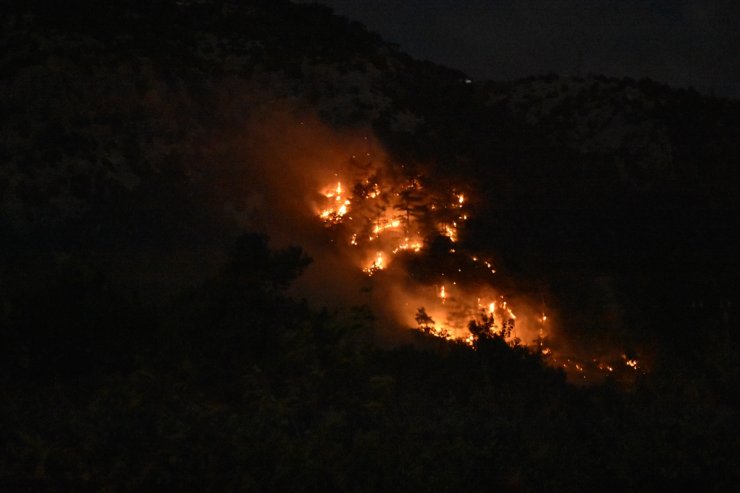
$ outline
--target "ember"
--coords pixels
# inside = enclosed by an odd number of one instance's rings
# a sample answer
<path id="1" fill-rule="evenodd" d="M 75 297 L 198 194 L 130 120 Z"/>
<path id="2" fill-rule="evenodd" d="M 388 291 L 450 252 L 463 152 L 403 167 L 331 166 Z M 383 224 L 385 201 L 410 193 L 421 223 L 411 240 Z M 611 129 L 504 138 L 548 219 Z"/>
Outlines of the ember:
<path id="1" fill-rule="evenodd" d="M 492 261 L 466 251 L 460 238 L 469 215 L 466 210 L 467 196 L 455 189 L 444 191 L 426 183 L 421 176 L 394 176 L 387 170 L 381 170 L 368 165 L 358 166 L 357 175 L 353 179 L 329 185 L 321 191 L 322 200 L 317 209 L 317 217 L 333 232 L 346 238 L 346 243 L 358 253 L 348 256 L 359 260 L 359 270 L 373 278 L 373 284 L 384 290 L 385 308 L 396 315 L 403 326 L 415 326 L 433 336 L 474 345 L 478 336 L 469 328 L 471 321 L 481 320 L 491 333 L 504 337 L 509 344 L 527 346 L 537 351 L 552 365 L 561 368 L 583 380 L 599 374 L 606 375 L 614 372 L 614 359 L 582 361 L 550 345 L 548 316 L 540 310 L 534 310 L 520 299 L 520 315 L 516 314 L 510 302 L 491 285 L 490 276 L 496 273 Z M 444 260 L 438 256 L 430 265 L 432 246 L 440 238 L 455 244 L 455 248 L 447 248 Z M 410 257 L 417 257 L 424 267 L 418 277 L 407 269 Z M 623 357 L 624 366 L 638 371 L 638 360 Z M 414 316 L 412 309 L 420 306 L 423 314 Z"/>

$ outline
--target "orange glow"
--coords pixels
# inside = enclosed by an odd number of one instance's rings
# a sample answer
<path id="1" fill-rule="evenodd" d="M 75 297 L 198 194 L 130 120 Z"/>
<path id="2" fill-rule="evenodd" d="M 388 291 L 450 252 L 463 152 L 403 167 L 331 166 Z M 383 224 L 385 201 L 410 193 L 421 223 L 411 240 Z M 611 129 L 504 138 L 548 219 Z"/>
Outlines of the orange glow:
<path id="1" fill-rule="evenodd" d="M 423 246 L 423 243 L 417 240 L 409 240 L 409 238 L 405 238 L 403 243 L 396 246 L 392 251 L 393 255 L 401 251 L 411 251 L 416 253 L 420 252 Z"/>
<path id="2" fill-rule="evenodd" d="M 341 223 L 345 215 L 349 212 L 349 208 L 351 201 L 342 195 L 342 187 L 341 182 L 338 182 L 336 186 L 324 191 L 323 194 L 328 201 L 327 205 L 319 212 L 319 216 L 325 223 L 332 224 L 337 224 Z"/>
<path id="3" fill-rule="evenodd" d="M 439 232 L 444 236 L 448 237 L 453 243 L 457 241 L 457 230 L 454 224 L 452 225 L 443 223 L 438 226 Z"/>
<path id="4" fill-rule="evenodd" d="M 476 270 L 485 268 L 485 273 L 496 274 L 492 261 L 467 251 L 463 244 L 447 250 L 451 261 L 457 258 L 465 261 L 448 267 L 447 275 L 454 272 L 457 277 L 448 277 L 440 273 L 447 282 L 432 287 L 415 280 L 400 281 L 397 275 L 375 276 L 378 272 L 391 269 L 391 263 L 404 261 L 406 255 L 424 254 L 427 243 L 437 235 L 441 235 L 456 243 L 468 217 L 460 211 L 468 203 L 468 197 L 455 191 L 439 191 L 423 185 L 420 179 L 392 177 L 376 171 L 357 181 L 339 181 L 324 188 L 321 193 L 324 201 L 317 211 L 318 219 L 330 226 L 340 226 L 352 249 L 351 260 L 378 286 L 382 286 L 389 292 L 383 301 L 385 309 L 398 310 L 397 319 L 412 324 L 413 312 L 409 313 L 409 307 L 427 307 L 431 322 L 417 327 L 429 335 L 476 346 L 476 336 L 469 331 L 468 322 L 483 319 L 483 324 L 490 324 L 491 333 L 502 335 L 508 343 L 530 345 L 553 366 L 561 367 L 583 380 L 595 372 L 609 374 L 615 371 L 614 364 L 596 361 L 586 363 L 562 354 L 560 349 L 551 347 L 547 339 L 549 328 L 544 327 L 549 318 L 542 310 L 535 310 L 524 301 L 518 300 L 516 313 L 510 302 L 485 281 L 473 280 Z M 624 357 L 625 367 L 638 370 L 637 360 Z M 476 265 L 476 269 L 467 270 L 470 260 Z M 447 285 L 454 287 L 452 295 Z"/>
<path id="5" fill-rule="evenodd" d="M 376 225 L 373 229 L 373 234 L 377 235 L 384 231 L 384 230 L 398 228 L 402 223 L 397 219 L 395 219 L 390 221 L 386 221 Z"/>
<path id="6" fill-rule="evenodd" d="M 382 252 L 378 252 L 370 264 L 362 270 L 370 276 L 381 270 L 385 269 L 385 263 L 384 256 Z"/>

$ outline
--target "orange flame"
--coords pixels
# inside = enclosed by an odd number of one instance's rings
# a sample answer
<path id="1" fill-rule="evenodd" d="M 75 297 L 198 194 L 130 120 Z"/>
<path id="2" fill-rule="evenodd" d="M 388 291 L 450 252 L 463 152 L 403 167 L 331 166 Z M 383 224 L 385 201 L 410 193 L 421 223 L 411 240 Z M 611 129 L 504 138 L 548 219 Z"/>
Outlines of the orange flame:
<path id="1" fill-rule="evenodd" d="M 377 183 L 374 176 L 360 181 L 354 187 L 344 187 L 341 181 L 324 189 L 325 205 L 318 213 L 319 218 L 328 225 L 343 224 L 343 228 L 349 228 L 350 245 L 362 251 L 371 241 L 374 245 L 373 252 L 360 267 L 369 277 L 388 268 L 395 255 L 418 253 L 424 251 L 426 239 L 431 236 L 427 225 L 435 225 L 436 232 L 454 242 L 458 242 L 458 221 L 467 221 L 468 215 L 458 211 L 465 206 L 467 198 L 463 193 L 452 192 L 452 204 L 441 198 L 450 194 L 439 194 L 427 189 L 426 207 L 417 205 L 425 199 L 413 194 L 423 189 L 418 179 L 407 179 L 396 185 Z M 540 334 L 533 342 L 541 355 L 546 356 L 549 363 L 577 373 L 585 379 L 591 367 L 607 374 L 615 371 L 613 365 L 594 361 L 587 371 L 585 364 L 566 357 L 559 357 L 546 343 L 544 323 L 548 320 L 547 314 L 536 315 L 526 307 L 520 321 L 508 301 L 502 295 L 491 301 L 490 286 L 484 286 L 477 297 L 473 296 L 474 303 L 470 303 L 470 290 L 457 282 L 462 280 L 458 278 L 450 283 L 456 286 L 455 296 L 451 296 L 445 283 L 438 287 L 433 298 L 429 290 L 418 303 L 433 307 L 430 316 L 447 322 L 425 328 L 425 332 L 440 338 L 455 340 L 475 346 L 475 336 L 468 331 L 467 322 L 482 314 L 503 322 L 503 326 L 498 328 L 511 344 L 519 344 L 519 338 L 512 334 L 515 321 L 523 326 L 519 333 Z M 496 273 L 492 262 L 466 253 L 460 248 L 450 248 L 450 254 L 462 254 L 491 273 Z M 625 358 L 625 366 L 637 370 L 639 361 Z M 347 216 L 354 204 L 353 217 Z M 462 273 L 462 265 L 456 271 Z M 351 220 L 344 224 L 345 217 Z M 489 296 L 480 296 L 487 291 Z M 435 297 L 442 302 L 434 302 Z"/>

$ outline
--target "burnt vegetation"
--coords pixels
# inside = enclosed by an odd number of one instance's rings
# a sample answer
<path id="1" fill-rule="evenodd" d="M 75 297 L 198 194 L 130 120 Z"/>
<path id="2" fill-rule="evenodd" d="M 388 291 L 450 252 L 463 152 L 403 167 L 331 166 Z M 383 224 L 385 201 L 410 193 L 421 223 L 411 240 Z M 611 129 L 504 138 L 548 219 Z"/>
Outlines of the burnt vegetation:
<path id="1" fill-rule="evenodd" d="M 213 1 L 97 2 L 77 0 L 48 7 L 45 2 L 18 3 L 2 21 L 0 159 L 0 487 L 4 491 L 131 491 L 191 489 L 209 491 L 590 491 L 670 488 L 721 491 L 737 489 L 740 454 L 738 334 L 738 211 L 740 104 L 643 80 L 546 76 L 508 83 L 465 83 L 465 74 L 410 58 L 374 34 L 320 6 L 274 1 Z M 249 215 L 233 166 L 238 152 L 228 144 L 250 115 L 279 100 L 312 111 L 337 128 L 371 126 L 399 162 L 430 163 L 430 172 L 454 182 L 471 181 L 484 199 L 460 242 L 471 249 L 494 250 L 505 262 L 501 270 L 526 284 L 546 286 L 576 337 L 621 336 L 653 351 L 652 371 L 625 382 L 613 377 L 586 387 L 574 386 L 537 351 L 503 341 L 509 322 L 485 317 L 469 322 L 475 348 L 428 335 L 434 320 L 420 308 L 412 344 L 389 346 L 376 338 L 377 319 L 362 305 L 333 312 L 312 307 L 286 290 L 311 263 L 300 247 L 271 248 L 266 238 L 244 229 L 233 216 Z M 446 261 L 450 245 L 439 239 L 428 255 L 436 265 Z M 408 195 L 402 214 L 414 215 L 415 197 Z"/>

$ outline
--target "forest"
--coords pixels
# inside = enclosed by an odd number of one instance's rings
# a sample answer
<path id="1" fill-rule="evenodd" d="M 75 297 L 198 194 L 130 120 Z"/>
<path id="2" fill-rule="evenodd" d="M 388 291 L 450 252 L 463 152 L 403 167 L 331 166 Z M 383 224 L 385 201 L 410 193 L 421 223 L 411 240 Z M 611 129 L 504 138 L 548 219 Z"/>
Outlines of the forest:
<path id="1" fill-rule="evenodd" d="M 0 143 L 0 491 L 646 491 L 667 489 L 733 492 L 740 478 L 740 416 L 738 211 L 740 102 L 642 79 L 544 74 L 517 81 L 471 81 L 459 71 L 412 58 L 377 35 L 319 5 L 255 0 L 72 1 L 50 7 L 36 1 L 13 5 L 1 22 Z M 393 323 L 378 301 L 400 297 L 387 286 L 427 287 L 440 270 L 469 265 L 477 251 L 493 257 L 499 290 L 552 307 L 558 336 L 583 355 L 604 348 L 639 365 L 583 383 L 540 346 L 512 336 L 513 320 L 492 310 L 466 320 L 458 339 L 435 336 L 431 306 L 410 305 L 409 323 Z M 370 180 L 351 188 L 352 213 L 337 208 L 323 217 L 305 204 L 339 198 L 305 184 L 342 188 L 330 163 L 377 166 L 399 191 L 401 221 L 434 222 L 436 202 L 415 193 L 443 194 L 460 223 L 403 245 L 407 256 L 386 270 L 379 257 L 353 274 L 335 273 L 329 260 L 354 258 L 338 248 L 359 199 L 377 195 Z M 348 152 L 358 141 L 377 161 L 361 162 Z"/>
<path id="2" fill-rule="evenodd" d="M 285 295 L 285 287 L 311 262 L 299 248 L 274 251 L 263 236 L 247 234 L 239 238 L 226 265 L 209 281 L 156 308 L 110 285 L 102 274 L 80 259 L 69 258 L 61 263 L 36 253 L 20 252 L 4 270 L 3 423 L 2 481 L 5 488 L 31 491 L 179 489 L 272 491 L 279 490 L 323 491 L 432 490 L 581 491 L 597 489 L 655 489 L 663 485 L 730 491 L 737 480 L 737 423 L 734 412 L 738 389 L 735 341 L 720 338 L 698 345 L 690 365 L 665 365 L 625 387 L 615 380 L 581 388 L 568 383 L 563 372 L 545 365 L 541 356 L 523 347 L 512 347 L 496 334 L 479 337 L 474 348 L 416 332 L 414 344 L 386 348 L 373 340 L 374 315 L 360 305 L 338 312 L 316 311 Z"/>

